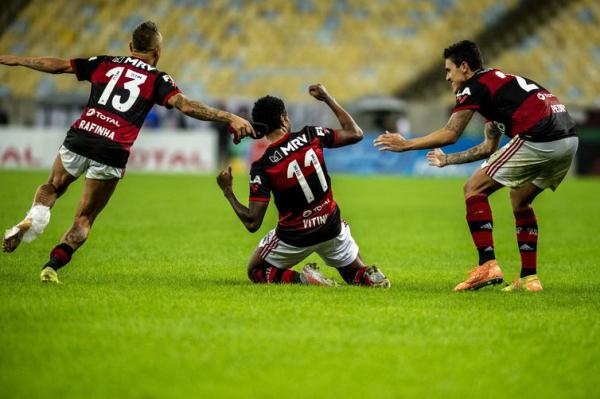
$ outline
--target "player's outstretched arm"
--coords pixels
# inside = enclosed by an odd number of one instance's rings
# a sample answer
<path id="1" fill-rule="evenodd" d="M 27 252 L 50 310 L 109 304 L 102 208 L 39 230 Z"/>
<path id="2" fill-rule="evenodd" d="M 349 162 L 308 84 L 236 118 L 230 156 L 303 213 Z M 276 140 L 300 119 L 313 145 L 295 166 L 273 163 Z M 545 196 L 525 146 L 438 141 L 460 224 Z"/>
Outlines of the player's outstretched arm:
<path id="1" fill-rule="evenodd" d="M 381 151 L 389 151 L 400 152 L 423 149 L 429 149 L 441 147 L 450 144 L 454 144 L 458 139 L 471 119 L 474 112 L 473 110 L 462 110 L 453 113 L 450 118 L 446 126 L 427 135 L 408 140 L 398 133 L 391 133 L 387 131 L 374 140 L 374 145 Z"/>
<path id="2" fill-rule="evenodd" d="M 324 86 L 319 84 L 309 86 L 309 94 L 318 100 L 326 103 L 334 113 L 339 121 L 342 129 L 337 131 L 336 147 L 339 147 L 356 143 L 363 139 L 363 132 L 347 111 L 340 106 L 337 102 L 327 91 Z"/>
<path id="3" fill-rule="evenodd" d="M 48 57 L 26 57 L 10 55 L 0 55 L 0 64 L 11 66 L 24 66 L 38 71 L 55 74 L 66 73 L 74 73 L 70 60 Z"/>
<path id="4" fill-rule="evenodd" d="M 239 202 L 234 193 L 232 187 L 233 177 L 231 171 L 231 166 L 221 172 L 217 177 L 217 182 L 236 214 L 249 232 L 256 232 L 261 226 L 268 206 L 268 202 L 250 201 L 249 208 Z"/>
<path id="5" fill-rule="evenodd" d="M 250 135 L 255 136 L 255 132 L 250 123 L 246 120 L 234 114 L 221 110 L 213 108 L 198 101 L 192 100 L 180 93 L 169 98 L 168 103 L 171 106 L 176 108 L 184 114 L 193 118 L 205 121 L 218 121 L 228 123 L 231 129 L 234 133 L 234 142 L 239 143 L 242 138 Z"/>
<path id="6" fill-rule="evenodd" d="M 502 134 L 491 122 L 487 122 L 484 128 L 484 141 L 478 145 L 464 151 L 450 154 L 446 154 L 439 148 L 430 151 L 427 155 L 429 165 L 433 166 L 442 167 L 454 164 L 460 164 L 472 162 L 487 158 L 498 149 L 501 135 Z"/>

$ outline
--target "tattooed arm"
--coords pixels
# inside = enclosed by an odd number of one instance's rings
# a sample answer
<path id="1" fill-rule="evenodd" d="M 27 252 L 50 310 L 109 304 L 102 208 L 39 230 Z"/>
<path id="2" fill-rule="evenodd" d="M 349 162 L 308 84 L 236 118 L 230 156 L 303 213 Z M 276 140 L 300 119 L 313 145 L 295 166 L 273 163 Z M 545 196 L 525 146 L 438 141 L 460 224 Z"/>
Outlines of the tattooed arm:
<path id="1" fill-rule="evenodd" d="M 488 157 L 498 149 L 501 133 L 491 122 L 487 122 L 484 128 L 484 141 L 478 145 L 464 151 L 450 154 L 446 154 L 439 148 L 435 149 L 427 154 L 429 165 L 434 166 L 443 167 L 447 165 L 467 163 L 477 161 Z"/>
<path id="2" fill-rule="evenodd" d="M 238 143 L 244 137 L 255 134 L 254 130 L 249 122 L 242 118 L 229 112 L 213 108 L 198 101 L 189 99 L 184 95 L 180 93 L 170 97 L 168 101 L 169 105 L 176 108 L 184 114 L 193 118 L 205 121 L 214 121 L 227 122 L 235 133 L 234 142 Z"/>
<path id="3" fill-rule="evenodd" d="M 69 60 L 47 57 L 25 57 L 10 55 L 0 55 L 0 64 L 11 66 L 24 66 L 38 71 L 56 74 L 65 73 L 74 73 Z"/>
<path id="4" fill-rule="evenodd" d="M 398 152 L 423 149 L 442 147 L 446 145 L 455 143 L 458 139 L 471 119 L 474 112 L 473 110 L 462 110 L 452 114 L 446 126 L 427 135 L 408 140 L 398 133 L 391 133 L 387 132 L 377 137 L 374 142 L 375 146 L 381 151 L 394 151 Z"/>

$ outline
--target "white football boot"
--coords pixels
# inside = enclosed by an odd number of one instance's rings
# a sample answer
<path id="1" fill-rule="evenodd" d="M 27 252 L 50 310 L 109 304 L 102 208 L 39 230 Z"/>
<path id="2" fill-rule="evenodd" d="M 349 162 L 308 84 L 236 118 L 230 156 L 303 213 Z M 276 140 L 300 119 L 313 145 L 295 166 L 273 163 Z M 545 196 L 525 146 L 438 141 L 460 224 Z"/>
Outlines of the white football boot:
<path id="1" fill-rule="evenodd" d="M 367 285 L 376 288 L 384 288 L 386 289 L 391 288 L 391 282 L 387 278 L 377 267 L 373 265 L 374 266 L 369 266 L 365 272 L 363 279 L 364 279 Z"/>
<path id="2" fill-rule="evenodd" d="M 309 263 L 304 266 L 301 274 L 301 278 L 304 284 L 308 284 L 322 286 L 330 286 L 334 287 L 339 285 L 332 279 L 328 278 L 321 275 L 319 268 L 316 263 Z"/>

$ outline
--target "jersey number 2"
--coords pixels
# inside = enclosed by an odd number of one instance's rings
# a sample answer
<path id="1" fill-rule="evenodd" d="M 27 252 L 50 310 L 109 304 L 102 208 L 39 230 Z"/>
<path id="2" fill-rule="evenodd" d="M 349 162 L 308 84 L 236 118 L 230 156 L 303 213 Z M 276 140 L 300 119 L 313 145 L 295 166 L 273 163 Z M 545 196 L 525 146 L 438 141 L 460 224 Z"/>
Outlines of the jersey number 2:
<path id="1" fill-rule="evenodd" d="M 537 85 L 532 83 L 528 84 L 525 79 L 520 76 L 514 75 L 513 75 L 516 80 L 518 84 L 524 91 L 529 92 L 540 88 Z M 496 71 L 495 74 L 502 79 L 506 79 L 507 75 L 499 71 Z"/>
<path id="2" fill-rule="evenodd" d="M 122 102 L 120 95 L 114 95 L 112 99 L 112 106 L 117 110 L 121 112 L 126 112 L 131 108 L 137 99 L 140 93 L 140 86 L 146 81 L 147 76 L 136 72 L 127 68 L 124 77 L 132 79 L 124 83 L 124 88 L 130 93 L 126 101 Z M 109 70 L 106 74 L 106 76 L 111 78 L 97 103 L 102 105 L 106 105 L 114 89 L 116 84 L 123 73 L 126 67 L 116 67 Z"/>
<path id="3" fill-rule="evenodd" d="M 296 177 L 308 203 L 314 202 L 315 196 L 310 188 L 297 160 L 294 160 L 288 164 L 287 177 L 289 178 Z M 304 162 L 304 166 L 307 167 L 312 163 L 316 172 L 323 191 L 327 191 L 328 185 L 324 173 L 314 149 L 309 149 L 306 153 Z"/>

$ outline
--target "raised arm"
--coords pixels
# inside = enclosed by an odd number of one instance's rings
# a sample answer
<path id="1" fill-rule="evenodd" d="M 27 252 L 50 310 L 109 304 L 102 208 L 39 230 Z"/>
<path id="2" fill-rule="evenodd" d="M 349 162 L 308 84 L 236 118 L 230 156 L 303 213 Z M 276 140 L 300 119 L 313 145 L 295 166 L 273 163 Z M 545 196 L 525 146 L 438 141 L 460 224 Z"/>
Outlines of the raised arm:
<path id="1" fill-rule="evenodd" d="M 487 158 L 498 149 L 500 140 L 502 134 L 493 123 L 489 122 L 485 124 L 484 131 L 484 141 L 478 145 L 464 151 L 450 154 L 446 154 L 439 148 L 432 151 L 427 154 L 427 157 L 430 165 L 435 166 L 442 167 L 453 164 L 459 164 L 472 162 Z"/>
<path id="2" fill-rule="evenodd" d="M 229 123 L 230 127 L 235 133 L 234 142 L 238 143 L 244 137 L 255 134 L 254 130 L 248 121 L 234 114 L 221 110 L 213 108 L 201 102 L 190 99 L 180 93 L 169 98 L 167 103 L 171 106 L 176 108 L 186 115 L 199 120 L 208 121 L 217 121 Z"/>
<path id="3" fill-rule="evenodd" d="M 427 135 L 408 140 L 398 133 L 393 133 L 387 132 L 377 137 L 374 141 L 374 145 L 381 151 L 388 151 L 401 152 L 415 150 L 436 148 L 455 143 L 461 135 L 471 119 L 473 115 L 474 111 L 468 109 L 454 112 L 451 116 L 448 122 L 444 127 L 433 132 Z"/>
<path id="4" fill-rule="evenodd" d="M 48 57 L 26 57 L 10 55 L 0 55 L 0 64 L 11 66 L 24 66 L 38 71 L 55 74 L 68 73 L 74 73 L 70 60 Z"/>
<path id="5" fill-rule="evenodd" d="M 309 86 L 309 93 L 318 100 L 326 103 L 335 114 L 341 126 L 341 130 L 337 130 L 337 135 L 336 146 L 343 146 L 353 144 L 363 139 L 363 132 L 350 115 L 337 102 L 327 91 L 323 85 L 318 84 Z"/>
<path id="6" fill-rule="evenodd" d="M 232 185 L 233 178 L 230 165 L 227 169 L 222 171 L 217 177 L 217 183 L 222 190 L 227 200 L 228 200 L 237 216 L 249 232 L 256 232 L 262 224 L 269 203 L 260 201 L 250 201 L 249 208 L 240 203 L 233 192 Z"/>

